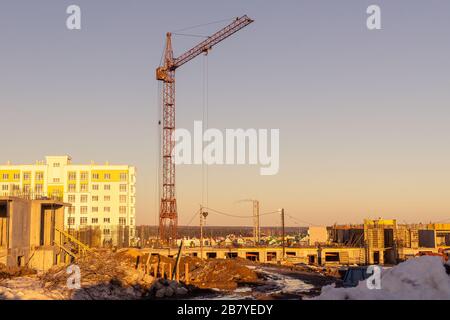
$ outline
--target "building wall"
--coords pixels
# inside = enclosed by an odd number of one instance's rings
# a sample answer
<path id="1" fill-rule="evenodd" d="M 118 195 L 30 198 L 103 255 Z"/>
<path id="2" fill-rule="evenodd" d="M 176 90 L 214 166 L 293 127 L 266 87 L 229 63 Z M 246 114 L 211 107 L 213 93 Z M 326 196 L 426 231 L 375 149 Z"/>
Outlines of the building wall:
<path id="1" fill-rule="evenodd" d="M 328 232 L 326 227 L 320 226 L 311 226 L 308 228 L 309 244 L 314 245 L 317 243 L 323 244 L 328 242 Z"/>
<path id="2" fill-rule="evenodd" d="M 64 254 L 57 245 L 63 245 L 63 241 L 56 229 L 61 230 L 64 228 L 64 207 L 43 203 L 40 201 L 33 201 L 31 207 L 31 211 L 30 215 L 31 219 L 30 235 L 30 257 L 28 262 L 28 266 L 37 270 L 44 271 L 56 264 L 64 263 Z M 43 236 L 43 243 L 41 243 L 41 232 Z"/>
<path id="3" fill-rule="evenodd" d="M 104 239 L 111 238 L 112 229 L 122 226 L 128 227 L 130 239 L 134 237 L 135 233 L 136 177 L 136 171 L 133 166 L 123 165 L 98 165 L 93 163 L 86 165 L 72 164 L 70 156 L 47 156 L 46 161 L 37 162 L 33 165 L 6 165 L 0 166 L 0 195 L 12 195 L 16 193 L 27 193 L 51 196 L 72 204 L 72 208 L 65 208 L 65 227 L 76 229 L 87 226 L 95 226 L 100 228 Z"/>
<path id="4" fill-rule="evenodd" d="M 8 203 L 9 207 L 8 209 L 9 215 L 9 223 L 8 256 L 6 265 L 10 265 L 17 266 L 19 261 L 19 257 L 21 257 L 21 264 L 24 265 L 29 258 L 30 250 L 29 242 L 30 234 L 30 202 L 22 199 L 17 199 Z"/>

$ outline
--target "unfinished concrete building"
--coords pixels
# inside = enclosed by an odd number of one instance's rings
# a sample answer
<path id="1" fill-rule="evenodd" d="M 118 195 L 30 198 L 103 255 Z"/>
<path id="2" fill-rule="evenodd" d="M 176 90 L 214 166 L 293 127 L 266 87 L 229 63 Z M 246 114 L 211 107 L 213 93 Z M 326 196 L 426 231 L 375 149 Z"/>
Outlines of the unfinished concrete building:
<path id="1" fill-rule="evenodd" d="M 64 247 L 64 207 L 68 205 L 62 202 L 48 199 L 37 200 L 15 197 L 0 197 L 0 262 L 8 266 L 27 266 L 39 270 L 46 270 L 57 263 L 69 261 L 68 253 L 61 249 Z"/>
<path id="2" fill-rule="evenodd" d="M 396 242 L 397 238 L 397 224 L 396 220 L 388 220 L 380 219 L 376 220 L 364 219 L 364 238 L 366 250 L 366 259 L 369 264 L 393 264 L 397 262 L 397 246 Z"/>

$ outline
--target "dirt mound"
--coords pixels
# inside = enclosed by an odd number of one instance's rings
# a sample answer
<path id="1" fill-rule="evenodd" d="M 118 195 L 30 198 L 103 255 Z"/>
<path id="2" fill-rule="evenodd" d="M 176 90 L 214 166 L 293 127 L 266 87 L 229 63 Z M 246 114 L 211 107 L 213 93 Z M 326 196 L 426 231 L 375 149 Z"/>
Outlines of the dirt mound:
<path id="1" fill-rule="evenodd" d="M 212 288 L 232 290 L 236 289 L 239 283 L 245 283 L 256 282 L 258 278 L 257 274 L 239 261 L 234 259 L 216 260 L 207 260 L 203 265 L 196 268 L 191 272 L 191 283 L 201 288 Z"/>
<path id="2" fill-rule="evenodd" d="M 180 258 L 179 264 L 180 276 L 181 281 L 186 282 L 185 265 L 187 262 L 189 269 L 189 284 L 202 289 L 235 289 L 239 283 L 256 282 L 258 277 L 254 271 L 247 267 L 250 261 L 243 259 L 215 259 L 203 260 L 197 257 L 184 256 Z M 159 264 L 165 264 L 165 268 L 170 265 L 174 270 L 176 263 L 176 259 L 158 255 L 152 255 L 149 260 L 147 253 L 139 259 L 142 263 L 146 264 L 148 260 L 150 265 Z"/>

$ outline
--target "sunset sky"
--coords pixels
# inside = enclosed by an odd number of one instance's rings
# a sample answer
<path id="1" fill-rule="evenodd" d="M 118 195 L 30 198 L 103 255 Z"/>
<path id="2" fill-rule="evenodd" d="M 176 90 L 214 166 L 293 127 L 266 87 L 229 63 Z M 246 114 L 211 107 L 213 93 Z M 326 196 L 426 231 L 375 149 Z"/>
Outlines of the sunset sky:
<path id="1" fill-rule="evenodd" d="M 262 213 L 285 207 L 289 226 L 313 224 L 360 223 L 365 218 L 395 218 L 402 222 L 450 220 L 450 2 L 442 0 L 415 1 L 409 0 L 388 1 L 342 0 L 277 1 L 207 0 L 178 1 L 60 0 L 0 0 L 0 130 L 1 140 L 0 163 L 31 163 L 48 155 L 71 155 L 74 163 L 105 162 L 135 165 L 137 169 L 137 224 L 156 224 L 158 212 L 156 185 L 158 158 L 158 83 L 155 78 L 155 69 L 160 63 L 166 32 L 247 14 L 256 21 L 214 48 L 208 57 L 209 126 L 223 130 L 227 128 L 280 129 L 280 173 L 274 176 L 259 176 L 259 166 L 210 166 L 209 171 L 208 204 L 211 208 L 235 214 L 251 214 L 251 204 L 236 202 L 241 199 L 260 199 Z M 194 120 L 202 120 L 205 57 L 200 56 L 177 70 L 177 127 L 192 129 Z M 187 224 L 202 202 L 202 167 L 193 165 L 177 167 L 177 192 L 180 224 Z M 72 4 L 80 5 L 82 12 L 82 31 L 69 31 L 66 27 L 66 7 Z M 366 8 L 375 2 L 382 9 L 382 30 L 368 31 Z M 251 225 L 251 219 L 235 219 L 211 213 L 207 219 L 207 225 Z M 201 38 L 174 36 L 173 41 L 176 56 L 200 42 Z M 210 34 L 224 26 L 226 22 L 188 31 L 197 34 Z M 262 225 L 279 225 L 279 215 L 268 215 L 261 218 Z"/>

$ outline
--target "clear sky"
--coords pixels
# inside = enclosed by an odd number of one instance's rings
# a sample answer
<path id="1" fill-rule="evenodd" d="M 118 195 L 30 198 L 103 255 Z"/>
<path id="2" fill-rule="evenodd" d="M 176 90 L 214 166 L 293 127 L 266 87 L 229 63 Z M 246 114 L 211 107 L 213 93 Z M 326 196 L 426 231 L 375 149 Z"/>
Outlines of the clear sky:
<path id="1" fill-rule="evenodd" d="M 209 80 L 209 126 L 217 128 L 280 128 L 280 173 L 275 176 L 260 176 L 258 166 L 216 166 L 209 168 L 209 207 L 239 214 L 250 214 L 251 205 L 235 203 L 238 199 L 255 198 L 260 200 L 263 213 L 282 207 L 294 218 L 315 224 L 357 223 L 368 217 L 396 218 L 402 222 L 442 220 L 450 217 L 450 2 L 446 0 L 411 1 L 317 0 L 302 1 L 182 0 L 173 1 L 77 0 L 0 0 L 0 162 L 29 163 L 50 154 L 71 154 L 75 163 L 104 162 L 135 165 L 138 170 L 137 199 L 137 224 L 155 223 L 157 215 L 156 173 L 157 169 L 158 84 L 153 74 L 160 61 L 166 31 L 247 14 L 257 21 L 214 48 L 208 58 Z M 204 57 L 199 57 L 177 70 L 177 126 L 191 129 L 194 120 L 202 120 L 203 77 Z M 180 224 L 188 223 L 202 199 L 201 166 L 179 166 L 177 170 L 177 189 Z M 75 3 L 82 8 L 82 31 L 66 30 L 66 7 Z M 381 5 L 383 30 L 369 31 L 366 27 L 366 8 L 371 4 Z M 246 221 L 212 214 L 207 218 L 210 225 L 250 225 L 252 220 Z M 173 43 L 176 55 L 196 44 L 199 38 L 174 37 Z M 262 217 L 262 225 L 279 224 L 279 216 L 270 215 Z M 194 32 L 209 34 L 224 25 L 212 25 Z M 296 222 L 288 218 L 287 223 L 295 227 Z"/>

